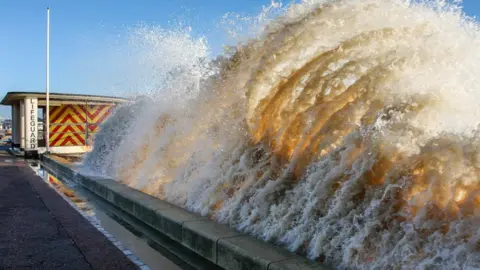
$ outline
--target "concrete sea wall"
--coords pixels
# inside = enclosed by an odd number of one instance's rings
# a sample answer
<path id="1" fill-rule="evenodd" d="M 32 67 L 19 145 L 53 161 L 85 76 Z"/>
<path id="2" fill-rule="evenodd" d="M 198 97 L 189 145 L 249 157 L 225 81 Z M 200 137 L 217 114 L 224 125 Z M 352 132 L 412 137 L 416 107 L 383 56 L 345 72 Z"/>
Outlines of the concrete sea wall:
<path id="1" fill-rule="evenodd" d="M 228 270 L 247 269 L 287 269 L 296 270 L 319 269 L 329 269 L 324 266 L 308 260 L 286 250 L 238 232 L 224 225 L 219 224 L 214 221 L 176 206 L 144 193 L 111 179 L 87 176 L 76 171 L 71 165 L 63 163 L 50 156 L 41 156 L 42 166 L 59 179 L 74 181 L 111 204 L 141 221 L 160 233 L 166 236 L 220 267 Z"/>

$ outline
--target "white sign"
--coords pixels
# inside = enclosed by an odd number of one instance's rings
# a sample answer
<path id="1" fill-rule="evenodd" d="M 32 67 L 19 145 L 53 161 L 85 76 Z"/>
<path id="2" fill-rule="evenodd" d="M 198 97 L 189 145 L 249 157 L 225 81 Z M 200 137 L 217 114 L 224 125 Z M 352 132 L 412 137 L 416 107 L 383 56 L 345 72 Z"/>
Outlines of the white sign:
<path id="1" fill-rule="evenodd" d="M 26 137 L 25 146 L 25 150 L 34 150 L 37 148 L 38 140 L 38 127 L 37 120 L 38 122 L 37 113 L 38 106 L 36 98 L 25 98 L 25 124 L 26 122 L 25 131 L 25 139 Z"/>

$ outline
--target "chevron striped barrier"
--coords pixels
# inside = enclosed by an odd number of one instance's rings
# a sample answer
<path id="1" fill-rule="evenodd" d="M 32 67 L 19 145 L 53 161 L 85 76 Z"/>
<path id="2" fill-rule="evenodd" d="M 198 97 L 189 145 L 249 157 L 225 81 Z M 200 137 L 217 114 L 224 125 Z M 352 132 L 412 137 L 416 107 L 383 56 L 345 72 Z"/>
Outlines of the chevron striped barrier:
<path id="1" fill-rule="evenodd" d="M 94 105 L 88 104 L 82 105 L 72 104 L 50 107 L 50 138 L 49 142 L 51 147 L 60 146 L 84 146 L 89 145 L 89 141 L 91 141 L 98 130 L 99 125 L 110 115 L 114 105 Z"/>

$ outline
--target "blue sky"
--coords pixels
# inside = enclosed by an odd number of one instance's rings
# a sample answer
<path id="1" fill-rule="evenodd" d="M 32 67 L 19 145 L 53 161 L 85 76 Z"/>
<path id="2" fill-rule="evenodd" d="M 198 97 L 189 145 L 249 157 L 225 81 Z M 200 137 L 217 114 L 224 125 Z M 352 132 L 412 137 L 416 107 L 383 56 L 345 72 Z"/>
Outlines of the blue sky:
<path id="1" fill-rule="evenodd" d="M 0 99 L 9 91 L 45 91 L 45 32 L 46 6 L 51 7 L 51 92 L 58 92 L 97 94 L 108 94 L 109 78 L 99 81 L 93 72 L 98 74 L 107 60 L 102 58 L 128 27 L 134 27 L 141 23 L 161 26 L 167 28 L 175 25 L 180 21 L 192 26 L 195 34 L 206 36 L 215 54 L 220 52 L 222 45 L 228 41 L 223 31 L 218 27 L 221 17 L 228 12 L 247 14 L 256 14 L 261 11 L 262 7 L 269 4 L 270 0 L 148 0 L 94 0 L 72 1 L 53 0 L 49 1 L 31 0 L 0 1 L 1 14 L 0 19 Z M 480 17 L 480 0 L 464 0 L 464 10 L 468 15 Z M 0 106 L 0 116 L 10 116 L 10 107 Z"/>

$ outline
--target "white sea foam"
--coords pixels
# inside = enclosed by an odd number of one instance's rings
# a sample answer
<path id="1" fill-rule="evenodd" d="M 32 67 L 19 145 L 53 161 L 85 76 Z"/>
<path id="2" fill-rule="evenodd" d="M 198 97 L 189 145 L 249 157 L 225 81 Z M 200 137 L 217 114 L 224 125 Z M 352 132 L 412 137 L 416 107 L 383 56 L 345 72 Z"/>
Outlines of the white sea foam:
<path id="1" fill-rule="evenodd" d="M 478 133 L 480 118 L 480 61 L 478 24 L 463 15 L 457 5 L 441 1 L 376 0 L 310 1 L 281 7 L 276 4 L 263 14 L 276 14 L 275 18 L 257 20 L 262 30 L 224 57 L 207 64 L 208 51 L 204 40 L 194 38 L 185 31 L 170 32 L 156 28 L 142 28 L 134 33 L 141 43 L 146 62 L 154 67 L 150 75 L 159 87 L 150 86 L 147 95 L 122 107 L 102 126 L 93 150 L 84 160 L 86 169 L 111 176 L 139 189 L 259 237 L 339 268 L 366 269 L 411 268 L 432 269 L 480 269 L 480 144 Z"/>

